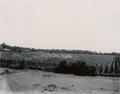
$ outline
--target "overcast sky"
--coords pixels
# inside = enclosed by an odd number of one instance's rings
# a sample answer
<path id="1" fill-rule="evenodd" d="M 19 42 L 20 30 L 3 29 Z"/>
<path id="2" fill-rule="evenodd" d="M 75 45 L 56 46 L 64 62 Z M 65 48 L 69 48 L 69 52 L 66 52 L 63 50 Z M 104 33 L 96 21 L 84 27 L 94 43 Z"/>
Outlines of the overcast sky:
<path id="1" fill-rule="evenodd" d="M 62 49 L 83 49 L 109 52 L 111 51 L 120 52 L 120 0 L 0 0 L 0 43 L 5 42 L 12 45 L 16 45 L 28 47 L 42 48 L 46 48 L 53 49 L 51 48 Z"/>

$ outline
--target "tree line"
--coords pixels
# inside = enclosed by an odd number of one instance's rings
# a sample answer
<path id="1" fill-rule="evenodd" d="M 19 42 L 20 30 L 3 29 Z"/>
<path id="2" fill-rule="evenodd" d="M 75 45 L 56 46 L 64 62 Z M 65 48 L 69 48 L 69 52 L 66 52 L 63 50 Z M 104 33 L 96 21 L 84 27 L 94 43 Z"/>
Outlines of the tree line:
<path id="1" fill-rule="evenodd" d="M 28 48 L 16 46 L 10 46 L 4 43 L 0 45 L 0 51 L 7 51 L 20 52 L 39 52 L 39 51 L 51 53 L 51 54 L 54 53 L 64 53 L 77 54 L 90 54 L 103 55 L 120 55 L 120 53 L 113 52 L 109 53 L 105 53 L 93 51 L 85 50 L 73 50 L 59 49 L 42 49 Z M 9 49 L 10 50 L 5 50 L 5 49 Z"/>

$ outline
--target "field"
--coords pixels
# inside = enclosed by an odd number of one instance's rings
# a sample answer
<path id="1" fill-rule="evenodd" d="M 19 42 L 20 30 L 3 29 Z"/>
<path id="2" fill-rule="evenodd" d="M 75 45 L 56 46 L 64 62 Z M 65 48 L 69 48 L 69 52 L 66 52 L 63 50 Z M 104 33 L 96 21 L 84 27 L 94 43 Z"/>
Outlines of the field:
<path id="1" fill-rule="evenodd" d="M 35 70 L 17 70 L 9 69 L 7 70 L 3 68 L 0 68 L 0 94 L 120 94 L 120 78 L 116 77 L 102 77 L 98 76 L 94 77 L 82 76 L 75 76 L 71 74 L 71 75 L 66 74 L 66 75 L 61 74 L 57 74 L 50 72 L 46 72 Z"/>

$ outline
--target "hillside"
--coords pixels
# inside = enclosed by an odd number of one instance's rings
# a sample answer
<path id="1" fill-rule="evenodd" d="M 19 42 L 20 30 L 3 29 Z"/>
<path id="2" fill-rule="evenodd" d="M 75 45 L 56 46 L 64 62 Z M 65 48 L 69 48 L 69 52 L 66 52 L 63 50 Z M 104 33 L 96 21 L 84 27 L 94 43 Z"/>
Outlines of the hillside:
<path id="1" fill-rule="evenodd" d="M 14 46 L 14 47 L 4 44 L 3 43 L 1 47 L 0 62 L 0 66 L 3 67 L 9 67 L 14 68 L 19 67 L 23 68 L 35 69 L 50 70 L 50 71 L 55 69 L 55 68 L 59 66 L 59 65 L 62 61 L 66 61 L 67 64 L 70 65 L 74 63 L 81 62 L 81 61 L 86 63 L 87 66 L 90 66 L 95 67 L 94 74 L 97 75 L 102 75 L 115 76 L 119 76 L 120 74 L 120 55 L 118 54 L 115 55 L 111 54 L 106 54 L 90 53 L 84 53 L 79 51 L 79 53 L 74 53 L 75 51 L 72 53 L 72 51 L 62 51 L 61 54 L 59 50 L 59 52 L 55 52 L 55 49 L 52 53 L 52 50 L 46 50 L 34 49 L 34 50 L 30 48 L 18 47 Z M 85 50 L 84 52 L 86 52 Z"/>

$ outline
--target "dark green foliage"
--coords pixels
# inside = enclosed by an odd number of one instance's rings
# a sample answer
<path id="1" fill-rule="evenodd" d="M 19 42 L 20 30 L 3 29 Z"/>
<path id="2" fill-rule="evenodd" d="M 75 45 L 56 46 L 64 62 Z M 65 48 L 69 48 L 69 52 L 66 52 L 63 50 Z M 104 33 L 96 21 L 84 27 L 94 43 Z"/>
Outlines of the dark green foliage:
<path id="1" fill-rule="evenodd" d="M 88 66 L 85 62 L 81 61 L 77 61 L 76 63 L 72 63 L 71 65 L 66 63 L 68 62 L 65 60 L 63 61 L 61 61 L 61 62 L 57 68 L 55 70 L 56 73 L 61 73 L 68 74 L 72 74 L 84 76 L 87 75 L 92 75 L 90 76 L 96 75 L 96 67 L 90 65 Z"/>
<path id="2" fill-rule="evenodd" d="M 104 72 L 104 73 L 108 73 L 109 72 L 108 68 L 109 69 L 107 65 L 106 66 Z"/>
<path id="3" fill-rule="evenodd" d="M 10 68 L 17 69 L 24 69 L 25 67 L 25 60 L 19 60 L 21 61 L 14 60 L 10 60 L 0 59 L 0 67 Z"/>
<path id="4" fill-rule="evenodd" d="M 61 62 L 57 68 L 56 67 L 55 72 L 62 73 L 60 72 L 67 73 L 68 68 L 67 67 L 67 63 L 64 59 L 64 61 L 61 61 Z"/>

